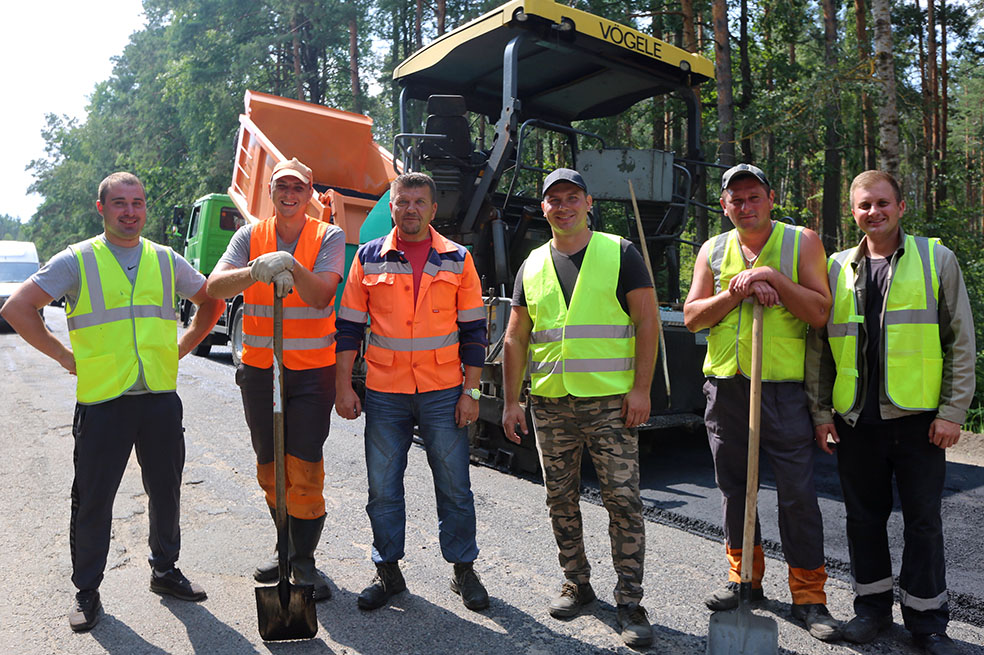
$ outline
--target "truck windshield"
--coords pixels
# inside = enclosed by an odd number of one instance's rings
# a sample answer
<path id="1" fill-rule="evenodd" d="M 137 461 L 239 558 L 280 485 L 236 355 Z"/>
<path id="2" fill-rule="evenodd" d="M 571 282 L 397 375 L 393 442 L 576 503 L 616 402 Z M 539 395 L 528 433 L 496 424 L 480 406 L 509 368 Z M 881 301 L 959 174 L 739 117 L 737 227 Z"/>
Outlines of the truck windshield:
<path id="1" fill-rule="evenodd" d="M 39 269 L 38 263 L 30 262 L 0 262 L 0 282 L 22 282 L 28 278 Z"/>

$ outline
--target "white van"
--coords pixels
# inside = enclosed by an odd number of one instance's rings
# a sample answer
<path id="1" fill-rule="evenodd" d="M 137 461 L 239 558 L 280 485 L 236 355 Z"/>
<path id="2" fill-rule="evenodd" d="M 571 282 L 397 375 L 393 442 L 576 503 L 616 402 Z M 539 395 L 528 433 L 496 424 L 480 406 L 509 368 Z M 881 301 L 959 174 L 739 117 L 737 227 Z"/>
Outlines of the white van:
<path id="1" fill-rule="evenodd" d="M 36 247 L 33 242 L 0 240 L 0 307 L 4 303 L 19 285 L 39 269 L 40 265 Z M 6 325 L 5 321 L 0 316 L 0 325 Z"/>

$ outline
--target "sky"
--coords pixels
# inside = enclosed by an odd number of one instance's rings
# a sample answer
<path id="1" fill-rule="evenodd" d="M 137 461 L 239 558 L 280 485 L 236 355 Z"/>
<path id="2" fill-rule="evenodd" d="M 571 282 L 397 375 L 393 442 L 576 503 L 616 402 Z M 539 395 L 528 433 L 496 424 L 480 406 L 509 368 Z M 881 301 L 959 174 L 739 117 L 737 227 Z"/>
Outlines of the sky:
<path id="1" fill-rule="evenodd" d="M 40 0 L 37 5 L 27 2 L 5 3 L 0 29 L 0 88 L 4 93 L 0 105 L 0 130 L 3 154 L 0 158 L 0 213 L 28 220 L 36 210 L 41 197 L 26 192 L 34 177 L 24 168 L 33 160 L 44 156 L 44 142 L 41 135 L 47 113 L 84 118 L 86 105 L 96 83 L 108 79 L 113 69 L 111 58 L 122 53 L 132 33 L 143 28 L 145 21 L 140 0 L 100 0 L 96 2 L 73 0 Z"/>

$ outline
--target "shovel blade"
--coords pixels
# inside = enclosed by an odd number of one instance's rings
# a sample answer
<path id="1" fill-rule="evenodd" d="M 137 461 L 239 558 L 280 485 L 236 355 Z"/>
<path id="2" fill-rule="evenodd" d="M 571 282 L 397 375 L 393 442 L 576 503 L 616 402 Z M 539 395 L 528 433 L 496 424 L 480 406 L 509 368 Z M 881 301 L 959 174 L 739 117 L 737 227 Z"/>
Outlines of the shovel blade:
<path id="1" fill-rule="evenodd" d="M 315 603 L 313 596 L 313 585 L 294 585 L 282 580 L 278 585 L 255 588 L 259 632 L 263 641 L 277 641 L 307 639 L 313 638 L 317 633 L 317 619 Z"/>
<path id="2" fill-rule="evenodd" d="M 778 626 L 774 619 L 753 614 L 745 605 L 732 611 L 715 612 L 711 615 L 708 634 L 706 655 L 778 655 Z"/>

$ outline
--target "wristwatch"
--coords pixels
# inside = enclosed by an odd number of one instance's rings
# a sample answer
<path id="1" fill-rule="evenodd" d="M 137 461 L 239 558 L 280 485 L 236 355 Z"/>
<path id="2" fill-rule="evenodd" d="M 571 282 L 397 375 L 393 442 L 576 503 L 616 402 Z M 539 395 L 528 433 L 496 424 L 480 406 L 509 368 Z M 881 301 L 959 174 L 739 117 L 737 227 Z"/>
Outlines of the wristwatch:
<path id="1" fill-rule="evenodd" d="M 470 397 L 474 400 L 479 400 L 481 396 L 480 390 L 476 388 L 466 388 L 462 390 L 462 394 Z"/>

